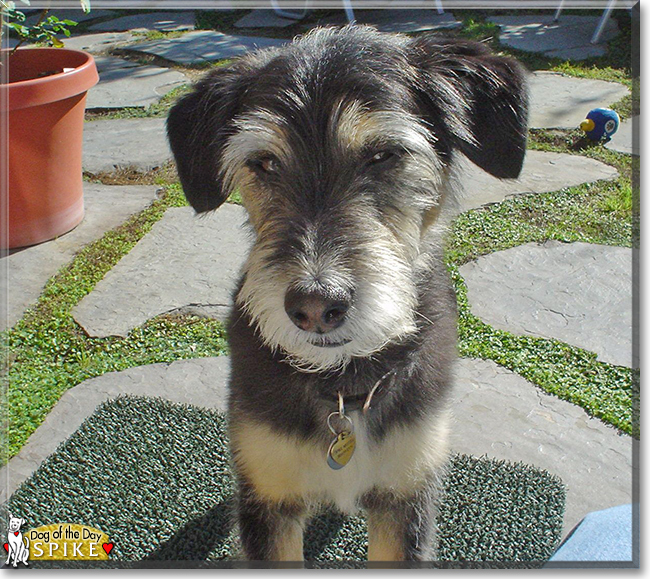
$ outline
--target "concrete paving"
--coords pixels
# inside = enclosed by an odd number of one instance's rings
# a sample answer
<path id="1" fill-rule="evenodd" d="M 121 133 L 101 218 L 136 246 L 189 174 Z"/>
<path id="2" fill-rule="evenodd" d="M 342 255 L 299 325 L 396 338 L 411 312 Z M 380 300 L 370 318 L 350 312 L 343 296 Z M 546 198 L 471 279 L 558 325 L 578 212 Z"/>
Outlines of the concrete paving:
<path id="1" fill-rule="evenodd" d="M 639 156 L 640 152 L 640 129 L 641 125 L 639 116 L 635 116 L 620 123 L 618 130 L 604 146 L 609 149 L 619 152 Z"/>
<path id="2" fill-rule="evenodd" d="M 186 65 L 193 65 L 236 57 L 255 49 L 279 46 L 285 44 L 287 40 L 258 37 L 234 36 L 212 31 L 196 31 L 185 34 L 179 38 L 158 40 L 133 44 L 128 47 L 129 51 L 157 56 L 176 63 Z"/>
<path id="3" fill-rule="evenodd" d="M 103 33 L 98 33 L 78 35 L 63 39 L 66 48 L 86 51 L 94 55 L 106 53 L 111 50 L 122 47 L 129 43 L 137 40 L 139 37 L 129 32 L 107 32 Z"/>
<path id="4" fill-rule="evenodd" d="M 250 244 L 244 228 L 246 221 L 245 211 L 239 206 L 226 204 L 213 214 L 197 217 L 191 208 L 171 208 L 164 216 L 127 256 L 121 260 L 73 310 L 73 318 L 93 337 L 126 336 L 129 331 L 157 315 L 177 310 L 186 306 L 205 307 L 216 319 L 225 319 L 231 300 L 231 295 Z"/>
<path id="5" fill-rule="evenodd" d="M 601 180 L 610 180 L 617 177 L 618 173 L 613 167 L 583 156 L 528 150 L 520 178 L 512 180 L 501 180 L 491 176 L 467 160 L 464 160 L 461 180 L 463 191 L 458 203 L 458 210 L 462 212 L 485 205 L 500 202 L 513 195 L 528 194 L 535 194 L 554 191 L 569 187 Z"/>
<path id="6" fill-rule="evenodd" d="M 458 363 L 456 386 L 453 404 L 454 422 L 451 441 L 451 451 L 535 465 L 559 476 L 568 488 L 564 528 L 565 535 L 588 512 L 632 501 L 632 439 L 588 416 L 582 409 L 543 392 L 520 377 L 490 361 L 462 359 Z M 66 392 L 20 452 L 0 472 L 0 479 L 8 479 L 8 496 L 68 437 L 91 415 L 100 403 L 123 394 L 158 397 L 174 401 L 225 411 L 226 387 L 229 374 L 229 358 L 223 357 L 176 361 L 170 364 L 154 364 L 106 374 L 86 381 Z M 7 497 L 0 494 L 0 502 Z"/>
<path id="7" fill-rule="evenodd" d="M 166 32 L 184 30 L 193 30 L 195 27 L 195 11 L 182 10 L 174 12 L 147 13 L 124 16 L 110 20 L 91 25 L 88 30 L 96 32 L 105 31 L 123 31 L 144 29 L 147 30 L 156 30 Z"/>
<path id="8" fill-rule="evenodd" d="M 591 44 L 591 39 L 600 19 L 600 14 L 596 16 L 579 16 L 562 14 L 557 23 L 553 19 L 553 15 L 528 15 L 520 16 L 512 15 L 489 18 L 489 21 L 499 25 L 501 29 L 500 42 L 510 47 L 528 52 L 538 52 L 550 57 L 555 57 L 563 59 L 582 60 L 592 57 L 603 56 L 606 52 L 607 42 L 616 36 L 618 32 L 618 27 L 615 19 L 609 18 L 597 45 Z"/>
<path id="9" fill-rule="evenodd" d="M 102 172 L 111 172 L 121 168 L 132 168 L 143 173 L 159 167 L 172 158 L 166 135 L 166 118 L 136 118 L 128 119 L 97 120 L 85 123 L 83 147 L 83 170 L 96 175 Z"/>
<path id="10" fill-rule="evenodd" d="M 140 108 L 146 108 L 158 102 L 160 98 L 175 88 L 185 84 L 189 81 L 184 74 L 178 71 L 149 64 L 145 65 L 110 56 L 97 56 L 95 59 L 101 81 L 88 91 L 86 108 L 90 110 L 97 109 L 116 109 L 129 107 Z"/>
<path id="11" fill-rule="evenodd" d="M 600 360 L 617 365 L 632 367 L 632 288 L 632 250 L 628 248 L 581 243 L 565 243 L 549 241 L 543 244 L 531 243 L 487 255 L 460 267 L 460 272 L 466 283 L 472 313 L 493 327 L 517 334 L 554 338 L 596 353 Z"/>
<path id="12" fill-rule="evenodd" d="M 543 71 L 537 71 L 529 77 L 530 102 L 529 113 L 529 128 L 553 128 L 576 129 L 591 109 L 599 107 L 608 107 L 630 94 L 629 89 L 620 83 L 610 82 L 594 79 L 587 79 L 571 77 L 558 73 Z"/>
<path id="13" fill-rule="evenodd" d="M 84 183 L 84 195 L 85 213 L 83 221 L 72 231 L 51 241 L 17 251 L 6 258 L 8 271 L 7 311 L 8 327 L 13 326 L 22 316 L 27 308 L 36 302 L 48 279 L 73 258 L 80 249 L 89 243 L 98 239 L 107 231 L 121 224 L 131 216 L 148 206 L 156 197 L 156 186 L 109 186 L 98 184 Z"/>

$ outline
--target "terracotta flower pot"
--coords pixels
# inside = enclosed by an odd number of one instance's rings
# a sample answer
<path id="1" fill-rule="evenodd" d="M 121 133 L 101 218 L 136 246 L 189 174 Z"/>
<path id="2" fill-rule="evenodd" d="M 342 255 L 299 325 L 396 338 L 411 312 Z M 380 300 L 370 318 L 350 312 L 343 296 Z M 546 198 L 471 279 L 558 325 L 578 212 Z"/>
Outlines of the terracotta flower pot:
<path id="1" fill-rule="evenodd" d="M 5 183 L 7 200 L 1 204 L 3 214 L 0 223 L 8 229 L 0 237 L 1 249 L 29 246 L 50 239 L 69 231 L 81 222 L 84 213 L 82 179 L 82 141 L 86 92 L 100 80 L 93 57 L 81 51 L 51 48 L 21 48 L 10 56 L 5 52 L 2 60 L 8 68 L 8 82 L 0 87 L 0 121 L 8 132 L 7 140 L 0 138 L 3 157 L 8 164 L 8 179 Z"/>

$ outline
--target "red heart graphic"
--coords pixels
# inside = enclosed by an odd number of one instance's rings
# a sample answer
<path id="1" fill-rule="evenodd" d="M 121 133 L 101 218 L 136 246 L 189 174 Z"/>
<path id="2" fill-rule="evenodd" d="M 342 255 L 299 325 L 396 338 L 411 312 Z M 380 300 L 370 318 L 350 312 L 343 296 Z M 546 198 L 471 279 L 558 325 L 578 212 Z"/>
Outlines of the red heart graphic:
<path id="1" fill-rule="evenodd" d="M 19 531 L 17 531 L 13 533 L 15 534 L 13 535 L 18 536 L 19 535 Z"/>
<path id="2" fill-rule="evenodd" d="M 7 552 L 9 551 L 9 548 L 8 543 L 4 543 L 4 547 Z"/>
<path id="3" fill-rule="evenodd" d="M 114 546 L 112 542 L 110 543 L 103 543 L 102 546 L 106 553 L 109 555 L 113 547 Z"/>

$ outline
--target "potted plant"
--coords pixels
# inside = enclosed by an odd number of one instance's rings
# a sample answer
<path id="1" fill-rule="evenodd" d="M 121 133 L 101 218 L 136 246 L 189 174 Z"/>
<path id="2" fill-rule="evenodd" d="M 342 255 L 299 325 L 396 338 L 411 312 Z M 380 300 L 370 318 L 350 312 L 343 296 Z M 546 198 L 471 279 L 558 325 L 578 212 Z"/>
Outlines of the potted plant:
<path id="1" fill-rule="evenodd" d="M 24 15 L 10 2 L 0 0 L 2 27 L 14 30 L 20 38 L 19 46 L 25 39 L 45 43 L 51 47 L 23 48 L 18 46 L 2 51 L 0 66 L 0 163 L 2 171 L 0 215 L 0 249 L 10 249 L 27 246 L 51 239 L 69 231 L 81 222 L 84 216 L 81 154 L 86 92 L 99 81 L 93 57 L 89 53 L 62 48 L 56 33 L 70 34 L 67 27 L 76 23 L 49 16 L 45 9 L 35 25 L 28 26 Z M 82 0 L 82 6 L 86 12 L 89 8 L 87 0 Z"/>

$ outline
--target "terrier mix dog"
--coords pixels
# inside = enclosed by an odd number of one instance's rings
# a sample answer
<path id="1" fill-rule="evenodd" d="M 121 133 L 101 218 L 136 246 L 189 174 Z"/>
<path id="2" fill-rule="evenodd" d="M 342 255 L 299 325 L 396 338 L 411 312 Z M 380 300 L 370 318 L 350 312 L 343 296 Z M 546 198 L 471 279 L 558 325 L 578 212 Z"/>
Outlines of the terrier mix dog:
<path id="1" fill-rule="evenodd" d="M 455 356 L 456 300 L 443 260 L 441 242 L 447 205 L 453 195 L 454 163 L 460 153 L 499 179 L 517 177 L 525 155 L 527 103 L 523 72 L 514 61 L 492 55 L 482 44 L 455 39 L 384 34 L 365 26 L 318 29 L 282 48 L 254 52 L 212 72 L 173 107 L 168 120 L 168 134 L 185 194 L 197 213 L 217 209 L 234 190 L 240 192 L 255 240 L 236 292 L 228 329 L 233 359 L 228 401 L 231 445 L 239 485 L 238 520 L 244 553 L 251 560 L 303 560 L 303 524 L 316 506 L 328 503 L 348 512 L 363 508 L 367 513 L 370 560 L 429 560 L 433 555 L 436 495 L 447 458 L 448 398 Z"/>

